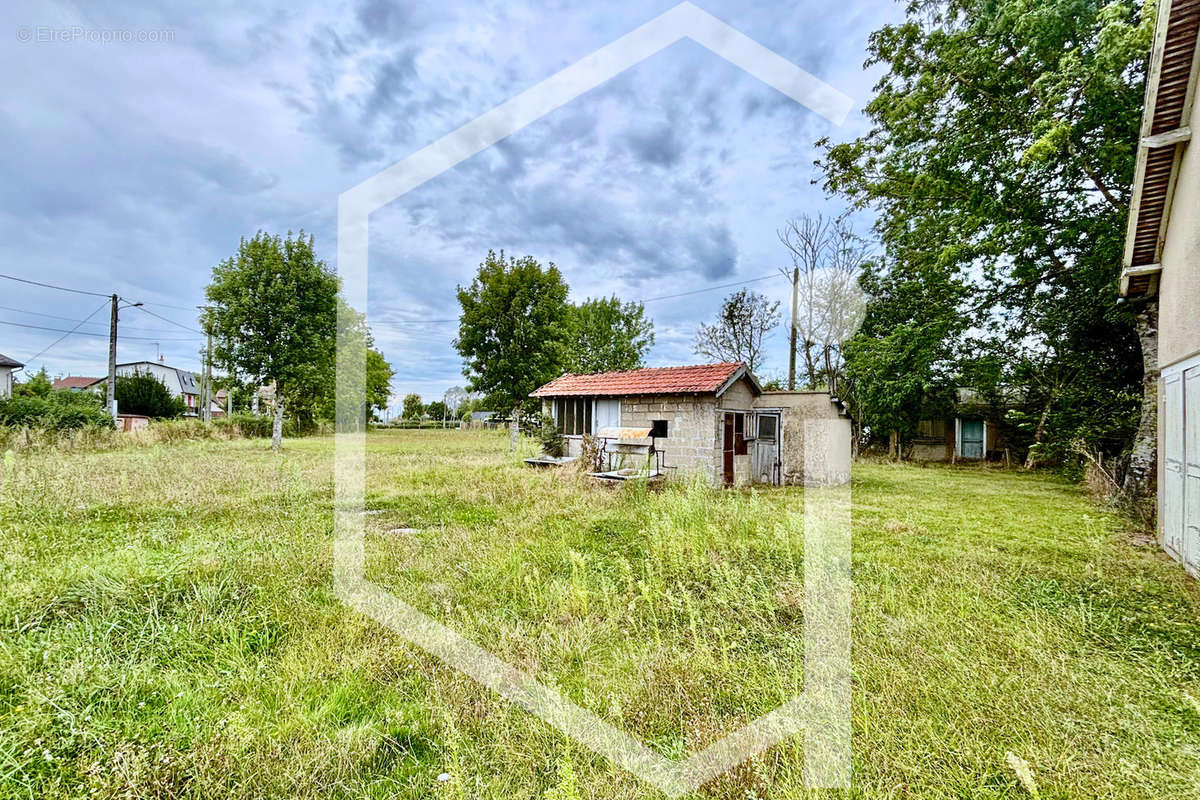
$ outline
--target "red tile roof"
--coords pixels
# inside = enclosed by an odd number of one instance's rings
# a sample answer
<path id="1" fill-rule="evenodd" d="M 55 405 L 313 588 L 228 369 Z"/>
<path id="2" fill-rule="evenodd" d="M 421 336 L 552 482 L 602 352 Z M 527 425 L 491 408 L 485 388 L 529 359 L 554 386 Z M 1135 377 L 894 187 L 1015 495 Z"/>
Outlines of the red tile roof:
<path id="1" fill-rule="evenodd" d="M 52 388 L 57 390 L 62 389 L 80 389 L 85 388 L 102 379 L 93 377 L 71 376 L 67 376 L 53 381 Z"/>
<path id="2" fill-rule="evenodd" d="M 651 368 L 591 374 L 567 374 L 548 383 L 532 393 L 532 397 L 577 396 L 606 396 L 715 393 L 744 365 L 738 361 L 705 365 Z"/>

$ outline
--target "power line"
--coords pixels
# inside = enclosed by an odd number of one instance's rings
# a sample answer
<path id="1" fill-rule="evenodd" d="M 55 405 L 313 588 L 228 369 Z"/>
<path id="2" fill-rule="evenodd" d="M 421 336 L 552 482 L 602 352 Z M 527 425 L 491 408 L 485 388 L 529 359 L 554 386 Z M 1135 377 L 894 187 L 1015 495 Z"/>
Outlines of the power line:
<path id="1" fill-rule="evenodd" d="M 0 319 L 0 324 L 44 331 L 100 337 L 107 338 L 110 334 L 78 330 L 80 326 L 89 320 L 97 312 L 93 312 L 73 328 L 68 330 L 8 321 Z M 195 341 L 198 337 L 167 339 L 151 336 L 121 336 L 122 339 L 130 340 L 153 341 Z"/>
<path id="2" fill-rule="evenodd" d="M 108 306 L 110 301 L 106 300 L 103 304 L 82 320 L 72 329 L 66 332 L 51 344 L 35 355 L 28 359 L 28 363 L 33 364 L 31 363 L 47 352 L 65 339 L 95 315 Z"/>
<path id="3" fill-rule="evenodd" d="M 777 277 L 776 275 L 768 275 L 737 282 L 719 285 L 711 286 L 699 289 L 674 294 L 648 298 L 637 301 L 643 303 L 675 298 L 692 295 L 725 288 L 730 288 L 734 287 L 762 281 Z"/>
<path id="4" fill-rule="evenodd" d="M 131 306 L 137 308 L 142 312 L 180 328 L 203 336 L 207 335 L 202 331 L 187 326 L 148 310 L 141 305 Z"/>
<path id="5" fill-rule="evenodd" d="M 4 274 L 0 274 L 0 278 L 3 278 L 28 284 L 74 293 L 108 298 L 111 295 L 50 284 L 14 276 Z"/>
<path id="6" fill-rule="evenodd" d="M 9 311 L 30 315 L 70 322 L 77 322 L 77 318 L 50 314 L 11 307 L 4 306 L 0 306 L 0 310 Z M 136 331 L 144 334 L 165 335 L 172 335 L 172 332 L 140 329 Z M 100 325 L 103 323 L 91 323 Z"/>

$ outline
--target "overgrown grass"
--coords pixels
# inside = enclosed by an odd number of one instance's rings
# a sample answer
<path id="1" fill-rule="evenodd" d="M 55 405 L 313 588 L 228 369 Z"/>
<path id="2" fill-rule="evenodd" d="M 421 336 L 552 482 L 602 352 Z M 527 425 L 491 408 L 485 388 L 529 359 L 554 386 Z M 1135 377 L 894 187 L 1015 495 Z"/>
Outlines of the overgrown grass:
<path id="1" fill-rule="evenodd" d="M 0 605 L 0 795 L 16 797 L 654 797 L 656 792 L 341 604 L 331 589 L 331 439 L 291 440 L 277 456 L 260 440 L 200 441 L 72 455 L 38 451 L 6 460 L 1 511 L 4 592 Z M 1117 517 L 1097 509 L 1077 488 L 1050 478 L 997 470 L 869 464 L 856 469 L 854 487 L 854 797 L 1019 797 L 1025 793 L 1005 754 L 1026 759 L 1044 797 L 1192 797 L 1200 795 L 1200 588 L 1153 548 L 1135 545 Z M 719 492 L 683 482 L 660 493 L 596 487 L 561 472 L 527 470 L 506 451 L 506 432 L 389 430 L 369 437 L 368 570 L 371 578 L 672 757 L 703 746 L 796 693 L 802 684 L 800 490 Z M 803 798 L 801 742 L 794 739 L 706 786 L 699 796 Z"/>

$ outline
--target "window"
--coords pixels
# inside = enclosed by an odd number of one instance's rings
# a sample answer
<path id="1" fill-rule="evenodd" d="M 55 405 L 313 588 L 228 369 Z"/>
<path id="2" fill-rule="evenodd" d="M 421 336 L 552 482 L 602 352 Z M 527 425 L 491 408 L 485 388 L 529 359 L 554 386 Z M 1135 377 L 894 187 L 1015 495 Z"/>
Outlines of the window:
<path id="1" fill-rule="evenodd" d="M 653 420 L 651 424 L 651 438 L 668 438 L 668 420 Z"/>
<path id="2" fill-rule="evenodd" d="M 558 431 L 566 435 L 579 435 L 592 432 L 592 400 L 583 398 L 556 398 L 555 403 L 555 415 Z"/>
<path id="3" fill-rule="evenodd" d="M 594 431 L 598 432 L 605 428 L 619 428 L 621 424 L 621 401 L 617 399 L 597 399 L 594 403 Z"/>
<path id="4" fill-rule="evenodd" d="M 772 414 L 765 414 L 758 417 L 758 436 L 760 439 L 773 440 L 777 438 L 778 417 Z"/>

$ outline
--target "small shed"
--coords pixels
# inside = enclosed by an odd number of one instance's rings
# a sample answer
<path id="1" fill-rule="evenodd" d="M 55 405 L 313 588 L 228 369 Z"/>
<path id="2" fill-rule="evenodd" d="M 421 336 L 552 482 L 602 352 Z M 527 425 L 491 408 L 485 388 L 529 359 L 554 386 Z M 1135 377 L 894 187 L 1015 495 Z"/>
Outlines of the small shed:
<path id="1" fill-rule="evenodd" d="M 13 372 L 24 367 L 22 363 L 0 353 L 0 397 L 7 397 L 11 396 L 13 384 Z"/>
<path id="2" fill-rule="evenodd" d="M 802 484 L 825 480 L 831 474 L 849 478 L 851 427 L 842 405 L 826 392 L 766 392 L 743 362 L 727 362 L 691 366 L 663 367 L 600 373 L 563 375 L 533 392 L 565 438 L 568 458 L 580 456 L 584 435 L 601 438 L 605 453 L 635 450 L 653 464 L 650 470 L 665 474 L 701 474 L 715 486 Z M 821 477 L 806 469 L 805 445 L 820 448 Z M 821 437 L 807 437 L 806 431 L 820 429 Z M 824 426 L 807 426 L 808 421 L 824 421 Z M 814 451 L 806 461 L 814 463 Z"/>

